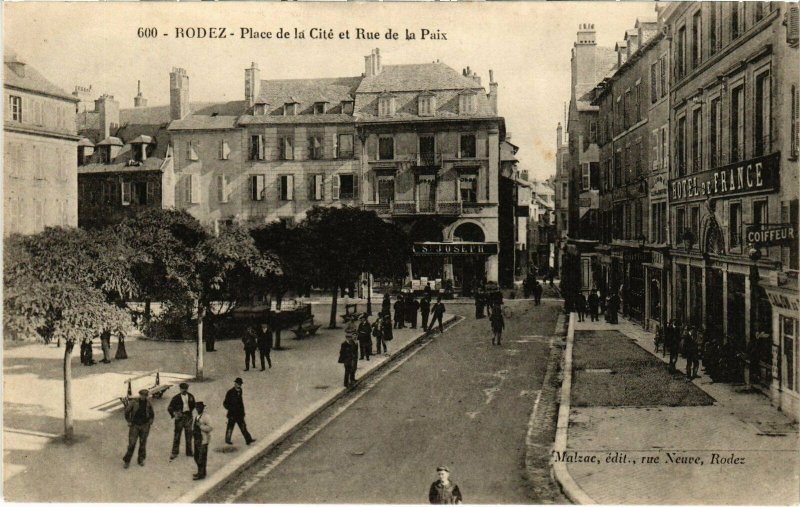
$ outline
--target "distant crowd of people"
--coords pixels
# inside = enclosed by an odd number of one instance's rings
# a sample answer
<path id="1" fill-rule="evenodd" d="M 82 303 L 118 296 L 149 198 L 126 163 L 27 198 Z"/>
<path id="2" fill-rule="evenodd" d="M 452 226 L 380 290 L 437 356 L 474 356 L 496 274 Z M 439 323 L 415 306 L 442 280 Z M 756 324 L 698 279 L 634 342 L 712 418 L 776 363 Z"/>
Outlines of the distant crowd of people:
<path id="1" fill-rule="evenodd" d="M 678 358 L 681 354 L 686 360 L 685 375 L 690 379 L 697 378 L 700 364 L 703 346 L 703 334 L 694 325 L 681 325 L 680 321 L 672 318 L 662 331 L 661 325 L 656 325 L 654 342 L 657 353 L 660 349 L 663 356 L 669 354 L 668 370 L 672 373 L 677 371 L 676 367 Z"/>

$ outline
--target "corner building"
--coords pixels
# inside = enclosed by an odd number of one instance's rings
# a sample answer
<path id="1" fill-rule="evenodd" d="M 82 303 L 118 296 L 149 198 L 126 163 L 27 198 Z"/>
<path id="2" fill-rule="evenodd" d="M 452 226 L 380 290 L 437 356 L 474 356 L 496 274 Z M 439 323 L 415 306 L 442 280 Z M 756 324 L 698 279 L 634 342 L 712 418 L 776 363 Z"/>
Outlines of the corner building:
<path id="1" fill-rule="evenodd" d="M 798 144 L 798 17 L 796 4 L 773 2 L 671 3 L 664 12 L 672 59 L 670 103 L 671 159 L 668 188 L 673 291 L 669 316 L 705 329 L 707 339 L 733 359 L 727 367 L 727 375 L 769 392 L 775 405 L 798 417 L 798 294 L 797 290 Z"/>

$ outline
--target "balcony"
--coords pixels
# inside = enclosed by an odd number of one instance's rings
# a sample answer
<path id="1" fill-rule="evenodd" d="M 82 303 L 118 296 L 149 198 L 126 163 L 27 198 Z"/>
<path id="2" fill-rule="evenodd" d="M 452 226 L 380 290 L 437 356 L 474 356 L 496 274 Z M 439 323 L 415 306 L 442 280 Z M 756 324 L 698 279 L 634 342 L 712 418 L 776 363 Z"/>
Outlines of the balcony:
<path id="1" fill-rule="evenodd" d="M 471 210 L 474 212 L 481 210 L 466 206 L 462 211 L 462 203 L 458 201 L 443 201 L 422 200 L 418 201 L 393 201 L 381 203 L 364 203 L 363 209 L 369 211 L 375 211 L 378 216 L 385 217 L 391 217 L 423 215 L 458 216 Z"/>
<path id="2" fill-rule="evenodd" d="M 441 165 L 441 159 L 440 155 L 434 152 L 423 152 L 416 154 L 416 167 L 437 167 Z"/>

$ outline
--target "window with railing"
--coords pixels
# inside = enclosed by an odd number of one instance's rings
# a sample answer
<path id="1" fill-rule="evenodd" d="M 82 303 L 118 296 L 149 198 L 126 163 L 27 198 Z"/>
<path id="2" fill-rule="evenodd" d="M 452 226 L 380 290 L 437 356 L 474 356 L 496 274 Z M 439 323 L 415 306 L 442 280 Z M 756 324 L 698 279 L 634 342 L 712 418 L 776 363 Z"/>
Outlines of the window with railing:
<path id="1" fill-rule="evenodd" d="M 738 248 L 741 246 L 741 241 L 742 211 L 741 202 L 731 202 L 729 205 L 729 245 L 731 249 Z"/>
<path id="2" fill-rule="evenodd" d="M 459 193 L 461 202 L 466 203 L 477 203 L 478 187 L 478 181 L 477 174 L 462 174 L 459 178 Z"/>
<path id="3" fill-rule="evenodd" d="M 324 155 L 323 142 L 322 136 L 313 136 L 308 138 L 309 159 L 316 160 L 322 159 Z"/>
<path id="4" fill-rule="evenodd" d="M 708 137 L 709 151 L 709 164 L 712 169 L 717 167 L 721 164 L 720 155 L 721 144 L 720 139 L 720 130 L 721 126 L 720 117 L 720 98 L 716 98 L 711 100 L 709 107 L 709 133 Z"/>
<path id="5" fill-rule="evenodd" d="M 698 108 L 693 111 L 692 118 L 692 171 L 697 172 L 702 171 L 703 161 L 702 138 L 702 108 Z"/>
<path id="6" fill-rule="evenodd" d="M 733 89 L 731 93 L 730 120 L 730 154 L 731 158 L 730 162 L 738 162 L 744 158 L 744 143 L 745 121 L 744 86 L 743 84 Z"/>
<path id="7" fill-rule="evenodd" d="M 394 160 L 394 138 L 390 137 L 380 137 L 379 140 L 379 160 Z"/>
<path id="8" fill-rule="evenodd" d="M 339 134 L 337 138 L 337 159 L 349 159 L 353 158 L 354 154 L 354 138 L 353 134 Z"/>
<path id="9" fill-rule="evenodd" d="M 768 153 L 772 150 L 771 133 L 771 82 L 769 69 L 756 77 L 755 100 L 755 111 L 754 140 L 755 156 L 760 156 Z"/>
<path id="10" fill-rule="evenodd" d="M 678 177 L 686 176 L 686 120 L 685 116 L 681 116 L 677 121 L 675 147 L 676 147 L 675 160 L 676 171 Z"/>
<path id="11" fill-rule="evenodd" d="M 476 136 L 472 134 L 463 134 L 460 136 L 459 153 L 459 158 L 476 158 Z"/>
<path id="12" fill-rule="evenodd" d="M 435 148 L 435 139 L 433 135 L 425 135 L 419 137 L 418 143 L 419 153 L 419 166 L 432 166 L 436 165 Z"/>

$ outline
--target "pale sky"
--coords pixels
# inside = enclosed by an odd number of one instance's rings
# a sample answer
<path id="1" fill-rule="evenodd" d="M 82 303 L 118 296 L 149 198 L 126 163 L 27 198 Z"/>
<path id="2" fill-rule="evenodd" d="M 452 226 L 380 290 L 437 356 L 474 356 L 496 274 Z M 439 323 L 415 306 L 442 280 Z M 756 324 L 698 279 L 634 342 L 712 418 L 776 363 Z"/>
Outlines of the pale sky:
<path id="1" fill-rule="evenodd" d="M 115 3 L 4 3 L 4 47 L 16 49 L 20 57 L 69 93 L 77 85 L 92 86 L 96 94 L 113 94 L 123 108 L 132 107 L 138 79 L 151 106 L 169 103 L 169 73 L 172 67 L 185 67 L 190 79 L 191 101 L 219 101 L 244 99 L 244 70 L 253 60 L 259 64 L 262 79 L 277 79 L 358 76 L 364 71 L 364 57 L 374 47 L 381 48 L 382 64 L 424 63 L 438 59 L 460 72 L 466 65 L 479 74 L 488 92 L 488 72 L 491 68 L 499 85 L 499 114 L 504 117 L 513 143 L 519 146 L 520 169 L 528 169 L 532 177 L 545 178 L 554 172 L 555 128 L 564 115 L 564 102 L 569 99 L 571 49 L 579 23 L 595 23 L 599 45 L 613 46 L 639 18 L 655 18 L 654 3 L 637 2 L 469 3 Z M 259 31 L 295 30 L 333 29 L 335 40 L 239 39 L 239 27 L 251 27 Z M 235 38 L 207 40 L 175 38 L 175 27 L 224 27 L 235 32 Z M 447 40 L 403 41 L 406 28 L 419 34 L 422 28 L 446 33 Z M 355 40 L 355 28 L 381 32 L 381 40 Z M 137 37 L 138 27 L 157 27 L 159 37 L 152 39 Z M 401 33 L 400 40 L 386 40 L 382 35 L 390 28 Z M 338 33 L 349 29 L 351 40 L 338 40 Z"/>

